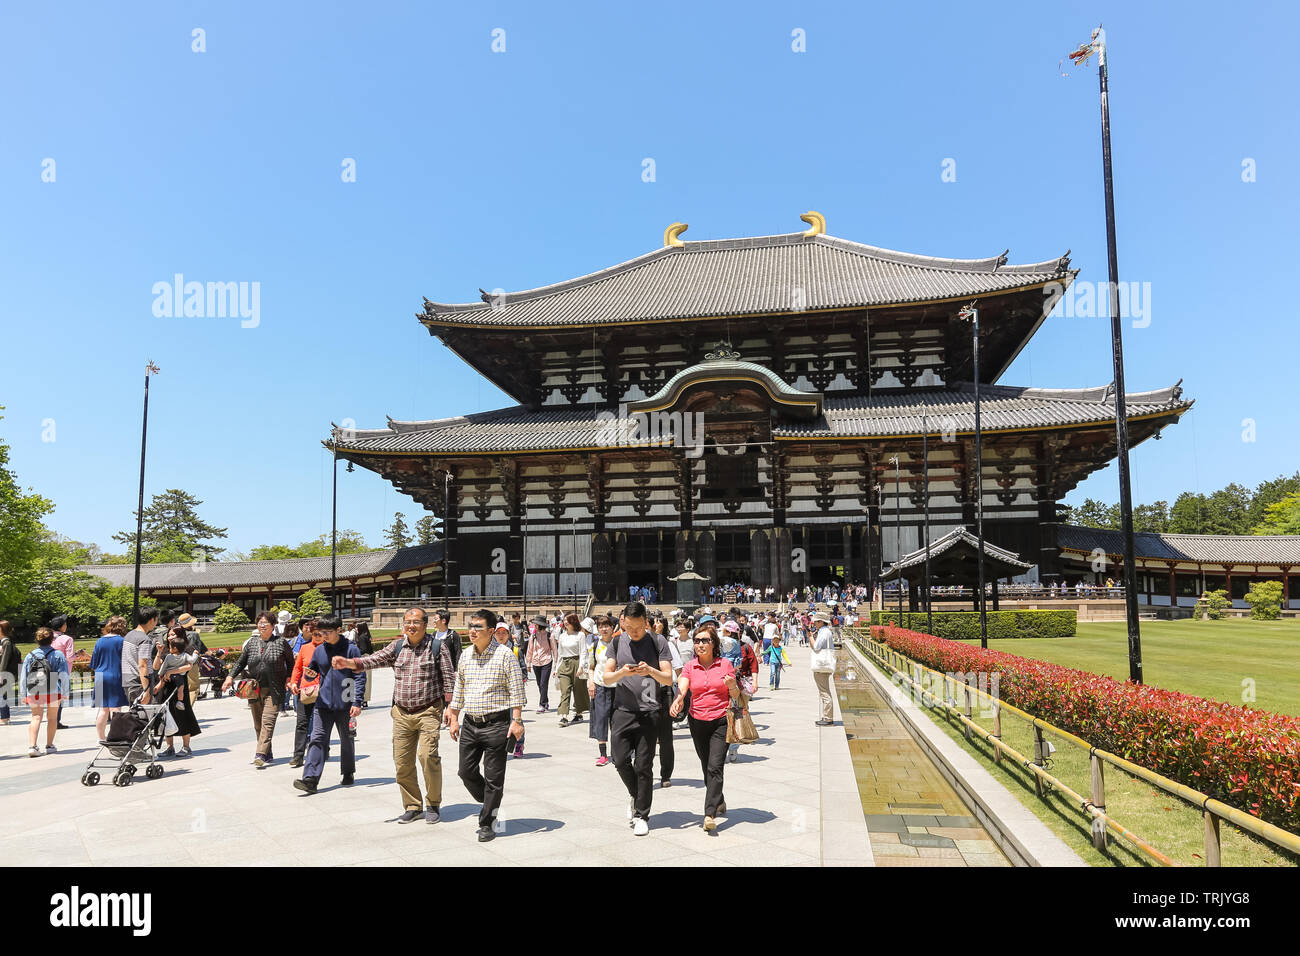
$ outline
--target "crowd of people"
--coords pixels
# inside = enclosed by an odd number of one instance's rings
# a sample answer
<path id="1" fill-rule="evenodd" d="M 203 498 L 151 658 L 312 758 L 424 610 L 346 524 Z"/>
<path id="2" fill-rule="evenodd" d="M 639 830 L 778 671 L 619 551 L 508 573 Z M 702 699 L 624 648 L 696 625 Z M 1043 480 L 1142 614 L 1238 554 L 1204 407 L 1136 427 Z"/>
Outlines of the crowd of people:
<path id="1" fill-rule="evenodd" d="M 765 669 L 768 691 L 776 694 L 791 663 L 786 643 L 812 644 L 819 700 L 816 724 L 828 727 L 833 710 L 830 688 L 834 643 L 832 614 L 791 609 L 750 614 L 738 607 L 716 614 L 706 605 L 692 614 L 652 612 L 634 599 L 619 614 L 582 618 L 573 613 L 506 621 L 487 608 L 470 615 L 466 642 L 451 627 L 447 610 L 429 615 L 419 606 L 405 612 L 401 636 L 376 651 L 365 623 L 347 630 L 336 614 L 301 617 L 264 610 L 225 678 L 212 689 L 246 699 L 253 727 L 253 765 L 261 770 L 274 764 L 273 735 L 280 713 L 295 713 L 294 751 L 287 764 L 302 771 L 292 786 L 307 795 L 317 794 L 335 738 L 342 786 L 355 781 L 356 718 L 370 699 L 369 671 L 393 668 L 392 749 L 403 823 L 440 821 L 443 787 L 439 742 L 443 728 L 459 749 L 457 775 L 480 807 L 478 839 L 494 839 L 508 759 L 525 753 L 526 683 L 535 683 L 539 716 L 551 711 L 550 693 L 557 692 L 559 727 L 586 722 L 598 768 L 612 763 L 628 796 L 627 821 L 636 836 L 648 834 L 654 786 L 672 787 L 678 729 L 688 731 L 705 783 L 702 829 L 712 832 L 727 811 L 723 787 L 725 763 L 735 761 L 741 745 L 757 740 L 748 711 Z M 131 630 L 122 616 L 105 620 L 91 659 L 100 739 L 113 713 L 133 703 L 166 702 L 170 716 L 163 758 L 189 758 L 192 738 L 202 732 L 195 714 L 200 657 L 207 652 L 192 616 L 142 607 Z M 0 669 L 16 668 L 21 696 L 31 709 L 30 756 L 41 755 L 36 740 L 44 722 L 47 753 L 54 753 L 59 709 L 67 700 L 71 638 L 62 649 L 57 643 L 65 619 L 37 632 L 37 646 L 18 663 L 8 622 L 0 621 Z"/>

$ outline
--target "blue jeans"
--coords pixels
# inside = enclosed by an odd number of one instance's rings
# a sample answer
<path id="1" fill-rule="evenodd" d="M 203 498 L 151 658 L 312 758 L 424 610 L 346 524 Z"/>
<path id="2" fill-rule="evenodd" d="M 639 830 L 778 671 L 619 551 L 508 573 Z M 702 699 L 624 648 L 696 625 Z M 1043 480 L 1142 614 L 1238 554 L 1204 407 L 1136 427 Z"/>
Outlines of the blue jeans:
<path id="1" fill-rule="evenodd" d="M 349 729 L 349 709 L 332 710 L 318 705 L 313 709 L 310 738 L 306 753 L 303 777 L 320 779 L 329 751 L 330 738 L 333 730 L 337 728 L 340 740 L 340 770 L 345 775 L 353 774 L 355 770 L 354 744 Z"/>
<path id="2" fill-rule="evenodd" d="M 769 663 L 769 685 L 770 689 L 777 689 L 780 685 L 780 678 L 783 665 L 782 663 L 774 660 Z"/>

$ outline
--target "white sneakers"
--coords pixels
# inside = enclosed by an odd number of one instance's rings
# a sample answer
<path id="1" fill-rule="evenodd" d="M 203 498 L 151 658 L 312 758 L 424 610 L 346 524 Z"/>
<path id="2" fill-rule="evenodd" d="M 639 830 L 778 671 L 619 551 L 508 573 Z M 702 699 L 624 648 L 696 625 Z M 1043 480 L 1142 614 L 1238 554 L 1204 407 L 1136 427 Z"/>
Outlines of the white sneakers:
<path id="1" fill-rule="evenodd" d="M 635 836 L 644 836 L 648 834 L 649 830 L 648 821 L 642 818 L 636 817 L 633 823 L 633 831 Z"/>

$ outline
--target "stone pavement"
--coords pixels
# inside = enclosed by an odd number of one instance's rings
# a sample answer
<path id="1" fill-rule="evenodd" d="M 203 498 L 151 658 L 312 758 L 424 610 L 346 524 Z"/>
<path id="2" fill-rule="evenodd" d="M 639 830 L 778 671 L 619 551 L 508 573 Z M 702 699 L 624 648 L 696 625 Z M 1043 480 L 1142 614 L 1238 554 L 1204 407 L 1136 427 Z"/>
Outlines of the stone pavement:
<path id="1" fill-rule="evenodd" d="M 0 729 L 0 859 L 11 865 L 145 866 L 166 864 L 237 865 L 610 865 L 763 866 L 871 865 L 872 852 L 843 726 L 816 728 L 816 694 L 805 648 L 794 647 L 781 691 L 767 692 L 765 675 L 751 710 L 762 739 L 726 768 L 725 792 L 730 811 L 712 836 L 701 831 L 703 786 L 699 763 L 684 722 L 675 733 L 676 766 L 671 789 L 654 791 L 650 835 L 636 839 L 626 822 L 627 796 L 612 764 L 598 769 L 586 722 L 560 729 L 555 714 L 536 715 L 537 688 L 529 682 L 526 756 L 508 763 L 502 815 L 504 830 L 489 845 L 476 843 L 477 810 L 455 773 L 457 747 L 442 733 L 444 791 L 442 823 L 399 825 L 392 822 L 402 810 L 393 775 L 389 711 L 392 671 L 379 670 L 371 705 L 359 718 L 357 780 L 353 788 L 341 788 L 336 754 L 327 765 L 319 794 L 305 797 L 290 785 L 300 771 L 286 767 L 292 748 L 292 717 L 281 718 L 276 735 L 276 764 L 260 771 L 250 766 L 254 737 L 246 703 L 232 699 L 199 701 L 196 707 L 204 733 L 194 739 L 195 757 L 166 761 L 164 777 L 117 789 L 106 779 L 93 789 L 80 784 L 80 775 L 94 751 L 95 734 L 91 710 L 64 711 L 71 730 L 58 732 L 56 755 L 27 758 L 27 725 L 20 711 L 13 725 Z"/>

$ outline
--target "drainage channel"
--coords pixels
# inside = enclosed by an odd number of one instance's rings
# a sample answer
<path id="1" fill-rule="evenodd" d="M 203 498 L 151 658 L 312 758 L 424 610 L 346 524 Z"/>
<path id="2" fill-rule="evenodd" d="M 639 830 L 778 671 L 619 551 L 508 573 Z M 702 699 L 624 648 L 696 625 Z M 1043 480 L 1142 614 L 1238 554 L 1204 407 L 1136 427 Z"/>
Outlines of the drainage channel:
<path id="1" fill-rule="evenodd" d="M 850 653 L 842 648 L 838 655 L 835 685 L 876 865 L 880 867 L 899 866 L 1011 866 L 999 847 L 927 755 L 919 747 Z"/>

